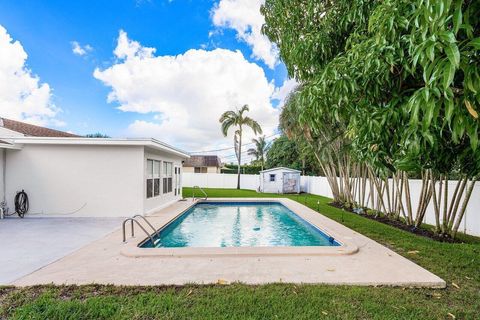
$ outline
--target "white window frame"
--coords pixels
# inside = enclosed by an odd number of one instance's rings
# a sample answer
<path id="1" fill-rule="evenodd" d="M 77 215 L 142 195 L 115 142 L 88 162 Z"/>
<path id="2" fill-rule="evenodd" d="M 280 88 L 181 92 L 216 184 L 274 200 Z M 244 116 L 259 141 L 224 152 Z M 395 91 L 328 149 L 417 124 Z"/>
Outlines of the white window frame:
<path id="1" fill-rule="evenodd" d="M 269 174 L 269 182 L 275 182 L 276 180 L 276 174 Z M 273 177 L 273 181 L 272 179 Z"/>
<path id="2" fill-rule="evenodd" d="M 146 172 L 145 187 L 146 185 L 145 193 L 147 199 L 155 198 L 161 196 L 162 192 L 162 184 L 161 175 L 162 165 L 162 161 L 153 159 L 147 159 L 146 166 Z M 151 194 L 148 193 L 148 184 L 151 183 Z M 158 182 L 158 190 L 156 190 L 155 185 L 156 179 Z M 149 163 L 151 163 L 151 170 L 149 170 Z"/>
<path id="3" fill-rule="evenodd" d="M 173 162 L 168 162 L 164 161 L 162 165 L 162 174 L 163 172 L 162 179 L 162 194 L 166 194 L 174 192 L 173 191 Z"/>

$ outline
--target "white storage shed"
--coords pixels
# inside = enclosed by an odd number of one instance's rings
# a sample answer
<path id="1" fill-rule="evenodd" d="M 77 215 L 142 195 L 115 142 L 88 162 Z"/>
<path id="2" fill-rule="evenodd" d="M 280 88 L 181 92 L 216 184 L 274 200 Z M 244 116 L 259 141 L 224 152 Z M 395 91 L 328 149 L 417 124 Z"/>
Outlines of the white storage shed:
<path id="1" fill-rule="evenodd" d="M 260 172 L 260 184 L 259 191 L 266 193 L 300 193 L 300 177 L 301 171 L 284 167 L 278 167 L 261 171 Z"/>

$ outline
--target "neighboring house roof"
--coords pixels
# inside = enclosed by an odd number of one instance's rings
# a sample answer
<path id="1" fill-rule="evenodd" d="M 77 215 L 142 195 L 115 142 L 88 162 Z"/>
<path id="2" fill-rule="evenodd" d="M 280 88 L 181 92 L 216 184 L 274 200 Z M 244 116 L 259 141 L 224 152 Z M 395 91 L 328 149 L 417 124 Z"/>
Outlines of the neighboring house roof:
<path id="1" fill-rule="evenodd" d="M 219 157 L 215 155 L 191 155 L 189 159 L 185 161 L 186 162 L 182 165 L 185 167 L 221 167 L 221 162 Z"/>
<path id="2" fill-rule="evenodd" d="M 155 150 L 162 151 L 179 156 L 182 158 L 186 159 L 190 157 L 188 153 L 152 138 L 131 138 L 133 139 L 99 138 L 73 137 L 8 137 L 9 142 L 19 146 L 28 144 L 45 145 L 88 145 L 111 146 L 141 146 Z"/>
<path id="3" fill-rule="evenodd" d="M 279 170 L 284 171 L 288 171 L 301 173 L 301 171 L 294 169 L 292 169 L 284 167 L 275 167 L 277 168 L 273 168 L 260 171 L 260 173 L 268 172 L 273 171 L 277 171 Z"/>
<path id="4" fill-rule="evenodd" d="M 4 118 L 0 118 L 0 127 L 2 127 L 22 134 L 26 136 L 45 137 L 80 137 L 77 135 L 61 131 L 43 127 L 30 124 L 19 121 Z"/>

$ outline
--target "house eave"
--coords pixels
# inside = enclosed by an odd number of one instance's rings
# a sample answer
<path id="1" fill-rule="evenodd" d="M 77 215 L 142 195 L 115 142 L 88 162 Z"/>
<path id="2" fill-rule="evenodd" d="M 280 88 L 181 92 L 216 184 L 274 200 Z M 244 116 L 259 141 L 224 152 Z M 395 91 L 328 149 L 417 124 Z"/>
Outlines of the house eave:
<path id="1" fill-rule="evenodd" d="M 96 138 L 74 137 L 5 137 L 3 139 L 18 145 L 27 144 L 35 144 L 40 145 L 44 144 L 65 145 L 87 145 L 110 146 L 143 146 L 173 154 L 186 159 L 190 157 L 189 153 L 152 138 L 144 139 L 146 138 L 125 138 L 121 139 L 109 138 Z"/>

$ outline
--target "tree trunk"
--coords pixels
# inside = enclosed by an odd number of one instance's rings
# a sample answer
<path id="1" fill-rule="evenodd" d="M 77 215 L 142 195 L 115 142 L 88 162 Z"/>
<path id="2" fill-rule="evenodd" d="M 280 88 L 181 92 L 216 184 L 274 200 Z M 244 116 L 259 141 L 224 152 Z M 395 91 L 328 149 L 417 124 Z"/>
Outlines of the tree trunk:
<path id="1" fill-rule="evenodd" d="M 413 224 L 413 215 L 412 210 L 411 197 L 409 183 L 408 176 L 406 172 L 403 172 L 403 180 L 405 192 L 405 196 L 407 211 L 408 218 L 407 220 L 407 224 Z"/>
<path id="2" fill-rule="evenodd" d="M 241 166 L 241 158 L 242 140 L 242 129 L 240 125 L 239 133 L 239 137 L 238 154 L 238 161 L 237 180 L 237 189 L 240 189 L 240 184 Z"/>
<path id="3" fill-rule="evenodd" d="M 456 238 L 455 237 L 457 233 L 461 222 L 464 216 L 466 209 L 467 206 L 476 183 L 477 177 L 476 177 L 472 179 L 472 180 L 469 187 L 467 188 L 467 192 L 464 198 L 462 206 L 460 210 L 460 212 L 451 234 L 452 238 Z"/>

